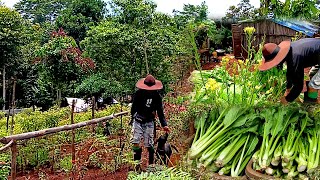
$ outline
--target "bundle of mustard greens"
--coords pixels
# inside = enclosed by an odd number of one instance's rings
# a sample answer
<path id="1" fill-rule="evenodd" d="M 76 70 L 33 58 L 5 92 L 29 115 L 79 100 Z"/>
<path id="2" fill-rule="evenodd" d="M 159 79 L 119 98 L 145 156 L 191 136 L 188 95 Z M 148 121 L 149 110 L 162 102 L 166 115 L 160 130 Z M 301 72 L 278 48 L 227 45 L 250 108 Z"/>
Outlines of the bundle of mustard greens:
<path id="1" fill-rule="evenodd" d="M 189 158 L 195 161 L 198 165 L 206 168 L 221 175 L 228 175 L 235 177 L 244 175 L 244 171 L 251 158 L 254 163 L 252 168 L 259 172 L 278 177 L 290 178 L 299 176 L 303 177 L 309 173 L 313 172 L 319 167 L 320 149 L 320 132 L 319 125 L 315 119 L 311 118 L 307 112 L 296 107 L 290 106 L 272 106 L 246 107 L 234 105 L 233 106 L 219 109 L 214 107 L 208 112 L 202 113 L 197 119 L 195 123 L 197 131 L 193 142 L 189 152 Z"/>

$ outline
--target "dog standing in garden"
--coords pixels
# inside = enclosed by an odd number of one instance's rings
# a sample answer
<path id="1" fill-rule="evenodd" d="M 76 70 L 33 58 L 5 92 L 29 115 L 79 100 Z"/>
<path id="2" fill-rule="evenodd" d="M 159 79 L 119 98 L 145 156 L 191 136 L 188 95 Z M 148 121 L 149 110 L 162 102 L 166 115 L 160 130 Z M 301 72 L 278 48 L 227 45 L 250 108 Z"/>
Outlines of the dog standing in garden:
<path id="1" fill-rule="evenodd" d="M 157 140 L 156 142 L 157 144 L 156 155 L 159 160 L 160 160 L 160 164 L 165 164 L 167 167 L 170 160 L 170 158 L 172 154 L 172 148 L 176 150 L 176 152 L 178 152 L 177 148 L 173 145 L 169 145 L 171 144 L 167 143 L 168 137 L 168 133 L 164 133 L 166 134 L 160 136 Z"/>

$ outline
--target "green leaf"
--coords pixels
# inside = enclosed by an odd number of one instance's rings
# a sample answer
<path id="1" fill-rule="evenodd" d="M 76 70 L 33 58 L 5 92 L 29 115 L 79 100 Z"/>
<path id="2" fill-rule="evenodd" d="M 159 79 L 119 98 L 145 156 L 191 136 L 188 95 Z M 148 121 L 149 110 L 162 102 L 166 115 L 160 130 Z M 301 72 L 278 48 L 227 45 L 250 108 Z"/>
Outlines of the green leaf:
<path id="1" fill-rule="evenodd" d="M 233 108 L 232 106 L 228 112 L 227 112 L 225 117 L 223 121 L 223 123 L 225 127 L 229 127 L 231 125 L 236 121 L 237 121 L 240 116 L 245 113 L 245 109 L 238 106 L 233 106 Z M 243 123 L 243 118 L 242 121 Z"/>

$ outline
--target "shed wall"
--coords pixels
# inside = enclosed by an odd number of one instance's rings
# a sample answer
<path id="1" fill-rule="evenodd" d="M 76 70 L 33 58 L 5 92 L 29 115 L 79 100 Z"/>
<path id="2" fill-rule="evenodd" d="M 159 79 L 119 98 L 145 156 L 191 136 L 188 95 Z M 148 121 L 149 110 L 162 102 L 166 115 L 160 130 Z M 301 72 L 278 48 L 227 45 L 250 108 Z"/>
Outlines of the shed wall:
<path id="1" fill-rule="evenodd" d="M 238 27 L 232 29 L 233 34 L 233 38 L 239 39 L 238 35 L 240 30 L 241 34 L 241 48 L 235 48 L 235 47 L 239 47 L 238 43 L 240 42 L 238 41 L 234 41 L 234 54 L 237 58 L 246 58 L 247 54 L 245 49 L 243 49 L 247 47 L 247 42 L 244 31 L 243 31 L 245 27 L 253 27 L 257 30 L 256 31 L 253 35 L 257 37 L 256 38 L 253 42 L 254 48 L 255 46 L 257 51 L 259 47 L 259 46 L 263 41 L 265 35 L 265 43 L 274 43 L 278 44 L 283 41 L 285 40 L 289 40 L 296 35 L 296 31 L 291 29 L 275 23 L 269 20 L 260 20 L 262 21 L 252 22 L 245 22 L 232 26 L 234 27 Z M 234 31 L 236 32 L 234 35 Z"/>

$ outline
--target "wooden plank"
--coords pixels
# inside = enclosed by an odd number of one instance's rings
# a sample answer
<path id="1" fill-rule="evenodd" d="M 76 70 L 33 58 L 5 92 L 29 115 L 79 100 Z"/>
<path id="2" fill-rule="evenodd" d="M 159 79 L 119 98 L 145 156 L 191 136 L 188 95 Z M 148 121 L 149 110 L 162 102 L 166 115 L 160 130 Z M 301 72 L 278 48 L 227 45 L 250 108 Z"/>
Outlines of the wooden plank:
<path id="1" fill-rule="evenodd" d="M 38 131 L 24 133 L 10 136 L 2 137 L 0 140 L 0 142 L 6 144 L 10 142 L 12 140 L 16 141 L 19 140 L 23 140 L 38 137 L 63 131 L 66 131 L 79 128 L 86 126 L 92 125 L 101 122 L 113 119 L 119 116 L 129 114 L 128 110 L 127 111 L 118 113 L 108 116 L 100 118 L 94 119 L 87 121 L 78 123 L 71 125 L 66 125 L 58 127 L 51 128 Z"/>
<path id="2" fill-rule="evenodd" d="M 242 29 L 240 25 L 238 24 L 233 24 L 232 27 L 232 32 L 233 48 L 233 53 L 235 57 L 240 57 L 241 55 L 241 49 L 242 51 L 241 44 L 242 44 L 241 39 L 241 33 Z"/>

